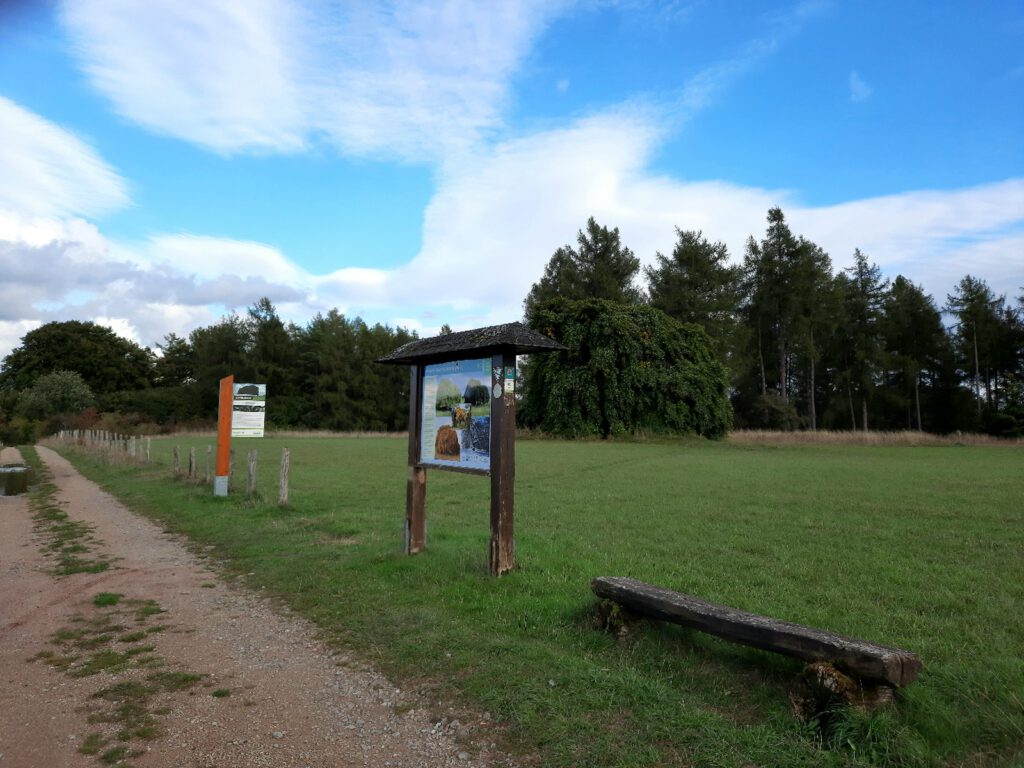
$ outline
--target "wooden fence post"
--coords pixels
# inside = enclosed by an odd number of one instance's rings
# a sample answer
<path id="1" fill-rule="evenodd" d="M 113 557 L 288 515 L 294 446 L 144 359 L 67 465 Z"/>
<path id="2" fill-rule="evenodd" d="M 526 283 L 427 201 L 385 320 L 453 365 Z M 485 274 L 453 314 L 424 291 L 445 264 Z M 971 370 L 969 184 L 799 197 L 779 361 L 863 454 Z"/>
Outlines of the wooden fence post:
<path id="1" fill-rule="evenodd" d="M 179 446 L 175 445 L 173 448 L 173 472 L 176 477 L 180 475 L 180 457 Z"/>
<path id="2" fill-rule="evenodd" d="M 256 478 L 257 456 L 257 452 L 255 449 L 248 452 L 248 464 L 247 495 L 254 495 L 256 491 Z"/>
<path id="3" fill-rule="evenodd" d="M 146 441 L 146 462 L 149 463 L 151 459 L 151 438 L 147 436 Z"/>
<path id="4" fill-rule="evenodd" d="M 192 445 L 189 450 L 189 466 L 188 473 L 189 479 L 193 481 L 197 478 L 198 470 L 196 460 L 196 448 Z"/>
<path id="5" fill-rule="evenodd" d="M 204 482 L 208 483 L 211 482 L 211 464 L 212 446 L 208 445 L 206 451 L 206 458 L 204 478 Z"/>
<path id="6" fill-rule="evenodd" d="M 279 481 L 279 497 L 278 502 L 279 506 L 287 506 L 288 502 L 288 492 L 289 472 L 290 456 L 288 448 L 284 447 L 282 451 Z"/>

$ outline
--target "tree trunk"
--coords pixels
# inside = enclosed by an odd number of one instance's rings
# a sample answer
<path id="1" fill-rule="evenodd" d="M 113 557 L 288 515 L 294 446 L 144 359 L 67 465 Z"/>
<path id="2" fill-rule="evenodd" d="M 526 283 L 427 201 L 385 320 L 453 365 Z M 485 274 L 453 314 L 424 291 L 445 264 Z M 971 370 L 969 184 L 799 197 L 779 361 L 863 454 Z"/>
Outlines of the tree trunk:
<path id="1" fill-rule="evenodd" d="M 862 397 L 862 413 L 863 431 L 866 432 L 869 430 L 868 417 L 868 410 L 867 397 L 865 393 Z"/>
<path id="2" fill-rule="evenodd" d="M 815 387 L 815 362 L 812 354 L 810 361 L 809 392 L 809 405 L 810 425 L 811 431 L 816 431 L 816 410 Z"/>
<path id="3" fill-rule="evenodd" d="M 786 352 L 784 338 L 780 329 L 779 354 L 779 392 L 783 400 L 788 402 L 786 359 Z"/>
<path id="4" fill-rule="evenodd" d="M 758 346 L 758 354 L 760 371 L 761 385 L 761 394 L 766 395 L 767 391 L 765 366 L 764 359 L 762 338 L 761 325 L 759 320 L 757 332 Z"/>
<path id="5" fill-rule="evenodd" d="M 921 412 L 919 388 L 920 375 L 918 371 L 915 375 L 915 389 L 914 389 L 916 413 L 917 417 L 917 427 L 918 431 L 923 431 L 922 425 Z"/>
<path id="6" fill-rule="evenodd" d="M 977 411 L 978 415 L 981 416 L 982 405 L 980 391 L 980 371 L 978 351 L 976 327 L 975 327 L 972 334 L 974 357 L 974 369 L 975 367 L 974 377 Z"/>
<path id="7" fill-rule="evenodd" d="M 851 419 L 851 430 L 855 432 L 857 428 L 852 391 L 852 385 L 848 382 L 847 386 L 848 394 L 848 401 Z"/>

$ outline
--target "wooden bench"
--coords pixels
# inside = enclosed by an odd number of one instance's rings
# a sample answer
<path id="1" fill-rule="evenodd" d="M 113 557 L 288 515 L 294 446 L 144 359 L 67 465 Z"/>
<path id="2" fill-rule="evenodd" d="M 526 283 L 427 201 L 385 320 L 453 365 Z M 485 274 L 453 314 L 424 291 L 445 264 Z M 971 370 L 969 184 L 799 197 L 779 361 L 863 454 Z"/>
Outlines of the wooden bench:
<path id="1" fill-rule="evenodd" d="M 733 642 L 794 657 L 811 663 L 826 662 L 834 665 L 849 675 L 872 685 L 903 687 L 913 682 L 921 671 L 922 664 L 918 656 L 908 651 L 872 643 L 827 631 L 754 614 L 717 604 L 625 577 L 597 577 L 592 580 L 592 589 L 598 597 L 613 601 L 636 614 L 697 629 Z"/>

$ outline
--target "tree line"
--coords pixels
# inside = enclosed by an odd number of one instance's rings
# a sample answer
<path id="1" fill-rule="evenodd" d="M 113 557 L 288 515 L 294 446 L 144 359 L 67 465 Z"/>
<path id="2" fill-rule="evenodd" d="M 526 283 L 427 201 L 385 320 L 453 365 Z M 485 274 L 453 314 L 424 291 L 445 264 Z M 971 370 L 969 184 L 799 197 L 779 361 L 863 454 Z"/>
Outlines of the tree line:
<path id="1" fill-rule="evenodd" d="M 940 305 L 907 276 L 886 280 L 867 254 L 855 249 L 847 266 L 836 269 L 825 249 L 790 230 L 781 208 L 770 209 L 762 238 L 748 238 L 741 263 L 732 263 L 725 244 L 709 240 L 702 232 L 677 230 L 674 249 L 645 268 L 615 230 L 589 220 L 573 245 L 557 248 L 523 302 L 527 324 L 569 346 L 570 352 L 527 360 L 521 369 L 519 423 L 560 434 L 615 434 L 638 430 L 721 434 L 731 426 L 772 429 L 983 431 L 1008 437 L 1024 433 L 1024 295 L 1010 303 L 977 277 L 966 275 Z M 208 425 L 217 415 L 217 383 L 222 376 L 268 385 L 267 426 L 351 431 L 403 430 L 407 425 L 408 371 L 374 361 L 417 336 L 404 328 L 375 325 L 330 310 L 302 326 L 282 321 L 269 298 L 261 298 L 243 314 L 231 314 L 184 337 L 169 332 L 153 352 L 88 321 L 52 322 L 28 333 L 0 366 L 0 440 L 14 444 L 63 427 L 149 430 Z"/>
<path id="2" fill-rule="evenodd" d="M 0 441 L 20 443 L 65 427 L 93 428 L 99 425 L 121 431 L 156 431 L 173 427 L 206 426 L 216 418 L 219 379 L 233 373 L 236 382 L 266 383 L 268 388 L 267 426 L 350 431 L 393 431 L 407 428 L 408 371 L 376 364 L 375 360 L 416 337 L 407 330 L 347 318 L 335 310 L 317 315 L 304 326 L 283 322 L 269 298 L 261 298 L 242 315 L 231 314 L 212 325 L 194 330 L 185 338 L 169 332 L 155 352 L 120 337 L 107 328 L 85 321 L 52 322 L 28 333 L 0 366 Z"/>
<path id="3" fill-rule="evenodd" d="M 1024 434 L 1024 295 L 1014 304 L 995 294 L 982 279 L 966 274 L 941 305 L 905 275 L 886 280 L 867 254 L 855 249 L 848 266 L 836 270 L 828 253 L 819 245 L 791 231 L 781 208 L 770 208 L 763 237 L 748 237 L 742 263 L 731 263 L 726 244 L 708 240 L 702 232 L 678 230 L 672 254 L 657 253 L 653 264 L 641 270 L 639 258 L 621 242 L 619 230 L 598 225 L 592 217 L 578 234 L 577 245 L 558 248 L 523 303 L 528 322 L 542 331 L 544 310 L 554 302 L 602 299 L 616 304 L 652 307 L 681 323 L 701 326 L 727 372 L 734 425 L 745 428 L 866 430 L 981 431 L 1003 436 Z M 537 412 L 526 409 L 526 419 L 537 421 Z"/>

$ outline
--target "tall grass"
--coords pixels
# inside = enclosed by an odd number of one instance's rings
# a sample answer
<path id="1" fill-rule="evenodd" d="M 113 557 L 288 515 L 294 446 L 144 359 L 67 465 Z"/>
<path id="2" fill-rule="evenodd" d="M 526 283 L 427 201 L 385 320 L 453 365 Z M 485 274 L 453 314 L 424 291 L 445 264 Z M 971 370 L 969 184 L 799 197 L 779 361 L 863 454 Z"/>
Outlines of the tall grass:
<path id="1" fill-rule="evenodd" d="M 777 445 L 839 445 L 916 447 L 929 446 L 965 446 L 1024 447 L 1024 438 L 1000 438 L 982 434 L 966 433 L 959 432 L 945 435 L 916 431 L 841 431 L 827 430 L 805 431 L 736 430 L 729 433 L 727 441 L 738 444 Z"/>
<path id="2" fill-rule="evenodd" d="M 487 576 L 488 482 L 482 478 L 430 470 L 427 483 L 428 551 L 413 558 L 400 553 L 406 477 L 405 443 L 394 439 L 274 438 L 236 441 L 237 454 L 259 447 L 261 499 L 215 499 L 207 486 L 171 480 L 171 445 L 191 443 L 178 437 L 153 442 L 154 466 L 111 465 L 72 449 L 74 462 L 134 507 L 205 545 L 235 573 L 244 574 L 317 622 L 335 641 L 357 649 L 395 677 L 429 689 L 434 697 L 488 712 L 503 725 L 511 746 L 535 753 L 548 766 L 949 766 L 1018 765 L 1024 754 L 1024 465 L 1021 453 L 991 447 L 814 445 L 684 441 L 624 443 L 527 440 L 517 445 L 516 524 L 517 572 L 497 580 Z M 892 710 L 871 717 L 851 715 L 827 741 L 791 716 L 786 692 L 798 663 L 673 627 L 649 625 L 624 645 L 591 628 L 589 579 L 598 575 L 626 575 L 748 610 L 916 651 L 925 669 Z M 276 458 L 285 444 L 291 449 L 291 507 L 275 506 Z"/>

